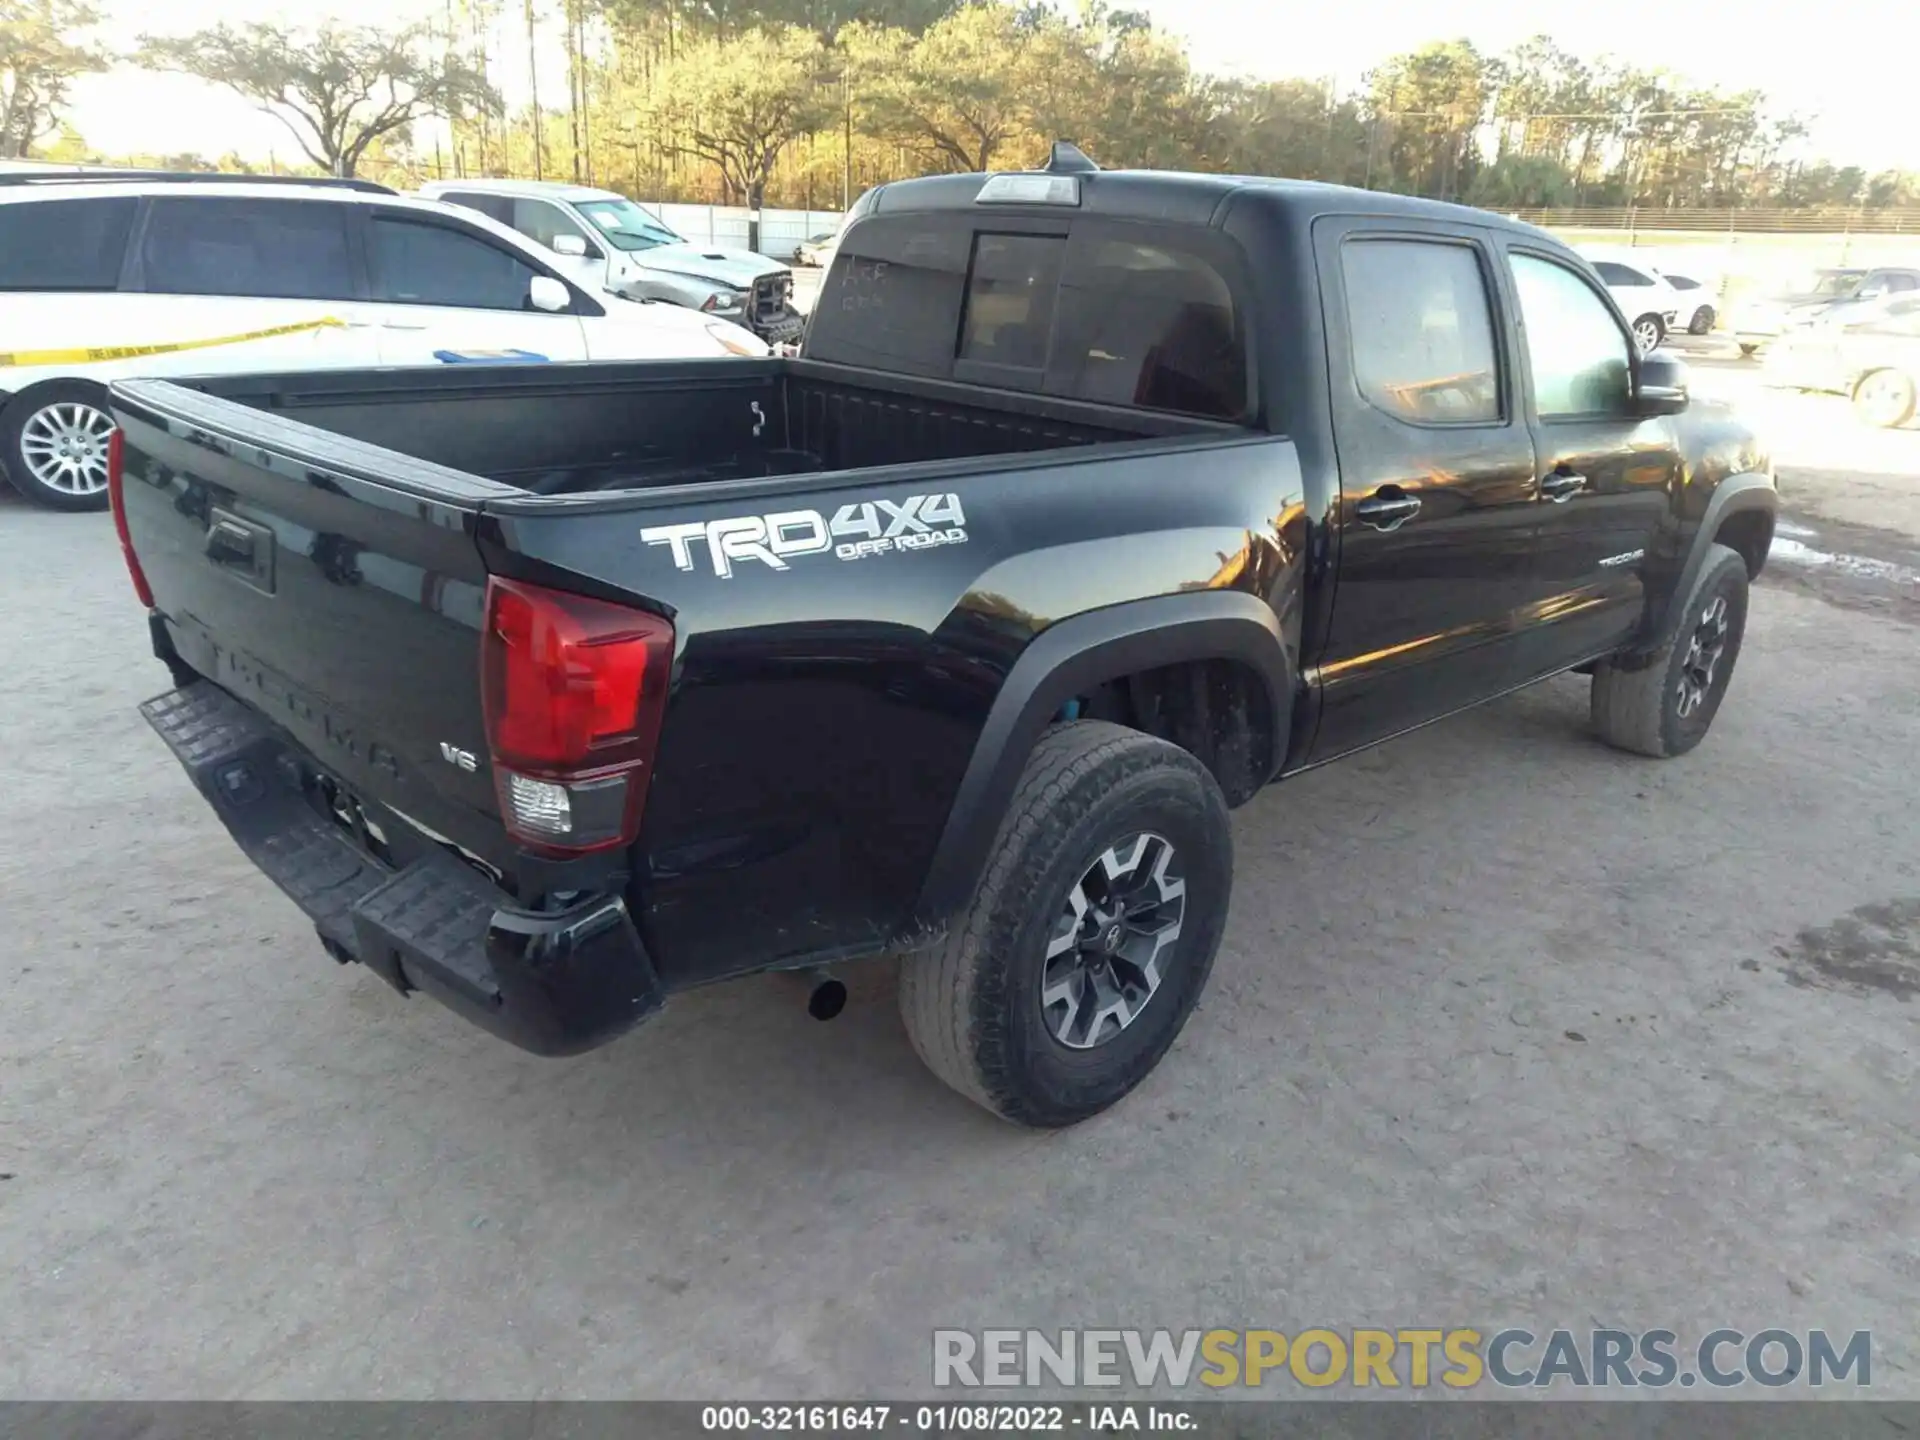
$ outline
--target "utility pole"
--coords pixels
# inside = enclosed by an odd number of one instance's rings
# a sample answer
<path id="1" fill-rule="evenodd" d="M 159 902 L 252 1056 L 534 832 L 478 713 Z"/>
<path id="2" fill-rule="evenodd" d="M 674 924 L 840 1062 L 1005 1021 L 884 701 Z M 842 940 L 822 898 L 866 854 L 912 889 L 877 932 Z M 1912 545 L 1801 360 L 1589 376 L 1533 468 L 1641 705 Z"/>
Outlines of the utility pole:
<path id="1" fill-rule="evenodd" d="M 528 56 L 532 111 L 532 136 L 535 179 L 543 179 L 542 139 L 541 116 L 537 80 L 537 40 L 535 24 L 534 0 L 524 0 L 524 9 L 528 40 Z"/>
<path id="2" fill-rule="evenodd" d="M 843 215 L 851 206 L 852 164 L 852 153 L 851 68 L 850 63 L 843 62 L 843 106 L 844 126 L 842 209 Z"/>

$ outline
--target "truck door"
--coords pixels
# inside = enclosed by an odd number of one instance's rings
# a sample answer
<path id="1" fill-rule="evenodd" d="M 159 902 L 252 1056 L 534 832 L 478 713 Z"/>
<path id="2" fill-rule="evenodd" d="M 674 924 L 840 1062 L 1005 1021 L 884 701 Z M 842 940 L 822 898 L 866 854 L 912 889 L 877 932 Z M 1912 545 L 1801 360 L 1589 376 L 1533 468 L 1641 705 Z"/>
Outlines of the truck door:
<path id="1" fill-rule="evenodd" d="M 1525 599 L 1537 492 L 1532 439 L 1516 401 L 1492 249 L 1484 235 L 1411 222 L 1330 217 L 1315 226 L 1315 247 L 1326 323 L 1333 422 L 1340 475 L 1338 568 L 1329 631 L 1316 672 L 1324 702 L 1311 758 L 1329 758 L 1494 695 L 1518 682 L 1514 615 Z"/>
<path id="2" fill-rule="evenodd" d="M 1632 414 L 1633 341 L 1595 285 L 1561 258 L 1509 247 L 1506 256 L 1520 329 L 1523 386 L 1538 459 L 1538 528 L 1526 601 L 1520 613 L 1522 679 L 1531 680 L 1583 662 L 1614 649 L 1634 631 L 1644 614 L 1646 556 L 1680 476 L 1676 421 Z"/>

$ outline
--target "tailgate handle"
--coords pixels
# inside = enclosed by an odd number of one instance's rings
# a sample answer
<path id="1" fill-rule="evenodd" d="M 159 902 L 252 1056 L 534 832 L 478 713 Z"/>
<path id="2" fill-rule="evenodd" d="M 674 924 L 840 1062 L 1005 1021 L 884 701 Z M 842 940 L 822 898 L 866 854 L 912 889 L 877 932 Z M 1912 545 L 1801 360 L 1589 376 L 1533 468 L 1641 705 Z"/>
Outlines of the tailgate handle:
<path id="1" fill-rule="evenodd" d="M 251 565 L 255 556 L 255 535 L 251 530 L 231 521 L 219 520 L 210 527 L 206 543 L 206 553 L 217 561 L 228 561 Z"/>

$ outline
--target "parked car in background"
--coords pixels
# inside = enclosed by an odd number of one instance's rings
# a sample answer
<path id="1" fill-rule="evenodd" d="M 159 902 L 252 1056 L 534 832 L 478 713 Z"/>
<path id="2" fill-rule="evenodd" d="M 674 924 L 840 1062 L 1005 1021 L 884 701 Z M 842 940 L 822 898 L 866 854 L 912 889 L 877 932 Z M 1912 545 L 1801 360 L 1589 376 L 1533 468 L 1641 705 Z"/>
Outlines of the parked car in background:
<path id="1" fill-rule="evenodd" d="M 1880 428 L 1898 428 L 1914 418 L 1920 385 L 1920 293 L 1891 300 L 1869 317 L 1850 320 L 1839 314 L 1788 331 L 1766 352 L 1765 379 L 1771 385 L 1847 395 L 1862 421 Z"/>
<path id="2" fill-rule="evenodd" d="M 419 196 L 478 211 L 574 262 L 583 281 L 627 299 L 664 301 L 739 324 L 771 344 L 798 340 L 805 318 L 792 306 L 792 270 L 751 250 L 694 245 L 630 199 L 611 191 L 556 182 L 496 180 L 431 182 L 419 188 Z"/>
<path id="3" fill-rule="evenodd" d="M 800 244 L 795 251 L 795 263 L 807 267 L 823 268 L 831 263 L 838 232 L 829 231 L 816 234 Z"/>
<path id="4" fill-rule="evenodd" d="M 1694 336 L 1707 335 L 1712 331 L 1719 316 L 1717 305 L 1719 286 L 1716 282 L 1662 267 L 1654 272 L 1673 290 L 1679 302 L 1674 325 Z"/>
<path id="5" fill-rule="evenodd" d="M 1827 267 L 1798 278 L 1785 289 L 1741 306 L 1735 317 L 1735 335 L 1743 355 L 1753 355 L 1784 334 L 1832 317 L 1848 322 L 1872 319 L 1881 305 L 1920 291 L 1920 269 L 1901 267 L 1861 268 Z"/>
<path id="6" fill-rule="evenodd" d="M 115 378 L 446 363 L 478 351 L 513 351 L 551 361 L 765 355 L 767 346 L 739 326 L 665 305 L 627 305 L 594 295 L 559 273 L 546 253 L 506 227 L 362 182 L 184 175 L 139 178 L 0 176 L 0 468 L 27 499 L 60 510 L 102 509 L 107 505 L 107 383 Z"/>
<path id="7" fill-rule="evenodd" d="M 1586 256 L 1624 314 L 1628 317 L 1635 342 L 1642 354 L 1648 353 L 1663 341 L 1676 324 L 1682 302 L 1679 296 L 1649 264 L 1635 257 L 1631 260 L 1605 252 L 1583 249 L 1581 253 Z"/>

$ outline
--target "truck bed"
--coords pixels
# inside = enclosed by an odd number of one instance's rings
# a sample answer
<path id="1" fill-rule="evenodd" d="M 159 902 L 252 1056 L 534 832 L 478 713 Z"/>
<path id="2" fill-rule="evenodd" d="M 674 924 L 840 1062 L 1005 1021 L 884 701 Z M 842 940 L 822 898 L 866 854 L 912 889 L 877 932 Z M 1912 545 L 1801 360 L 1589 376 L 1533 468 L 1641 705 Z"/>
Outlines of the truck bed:
<path id="1" fill-rule="evenodd" d="M 1215 422 L 919 380 L 794 359 L 598 364 L 434 371 L 363 371 L 213 378 L 183 383 L 188 389 L 530 494 L 557 496 L 655 489 L 1139 441 L 1171 436 L 1233 432 Z"/>

